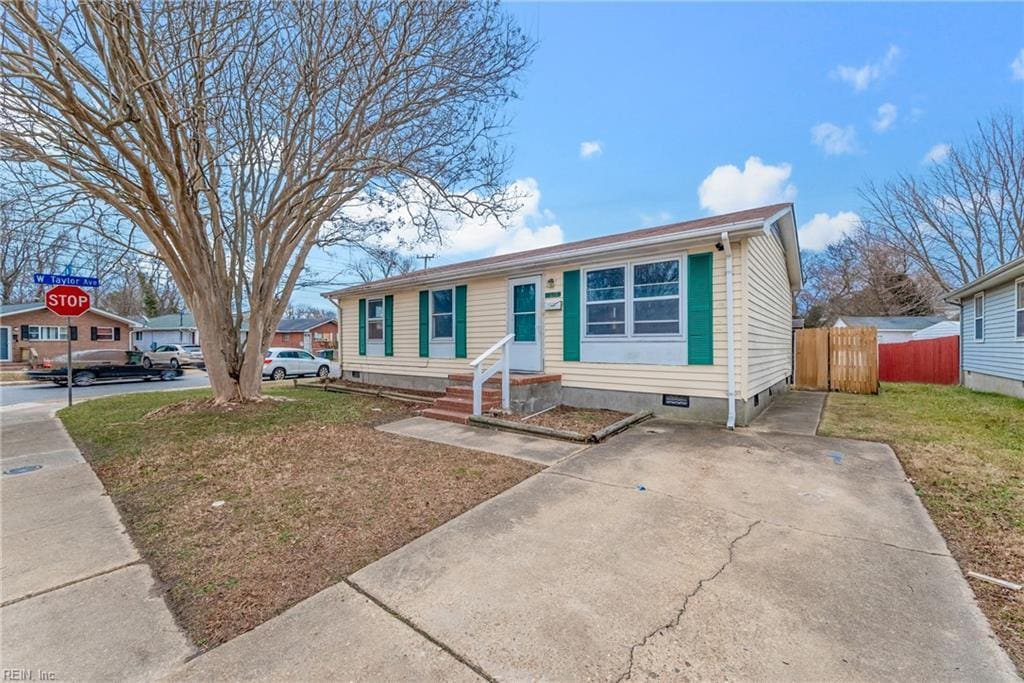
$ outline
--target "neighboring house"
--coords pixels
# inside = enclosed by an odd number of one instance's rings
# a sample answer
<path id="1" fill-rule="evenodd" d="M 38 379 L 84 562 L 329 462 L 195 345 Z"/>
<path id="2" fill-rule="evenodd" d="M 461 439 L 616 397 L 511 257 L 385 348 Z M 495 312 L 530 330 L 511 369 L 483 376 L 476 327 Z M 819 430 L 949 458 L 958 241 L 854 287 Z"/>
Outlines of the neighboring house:
<path id="1" fill-rule="evenodd" d="M 281 319 L 270 346 L 301 348 L 311 353 L 315 353 L 323 349 L 337 348 L 337 321 L 331 317 L 313 319 L 305 318 Z"/>
<path id="2" fill-rule="evenodd" d="M 840 316 L 832 327 L 873 327 L 877 329 L 877 340 L 879 344 L 904 342 L 909 341 L 914 333 L 936 324 L 948 320 L 944 315 L 934 315 L 930 316 Z"/>
<path id="3" fill-rule="evenodd" d="M 538 375 L 522 382 L 558 381 L 558 399 L 566 405 L 631 411 L 649 409 L 659 413 L 726 421 L 732 396 L 736 424 L 746 424 L 777 392 L 785 390 L 792 371 L 792 300 L 802 285 L 800 259 L 792 204 L 782 204 L 422 270 L 327 293 L 341 308 L 344 378 L 399 387 L 446 390 L 450 375 L 470 372 L 470 362 L 508 334 L 515 335 L 508 352 L 513 371 Z"/>
<path id="4" fill-rule="evenodd" d="M 915 332 L 911 335 L 911 340 L 922 340 L 940 338 L 960 335 L 960 323 L 956 320 L 944 320 L 930 326 Z"/>
<path id="5" fill-rule="evenodd" d="M 146 319 L 132 330 L 132 346 L 136 347 L 141 350 L 148 350 L 164 344 L 199 344 L 199 335 L 193 316 L 187 312 L 164 315 Z"/>
<path id="6" fill-rule="evenodd" d="M 0 362 L 22 362 L 37 363 L 65 353 L 67 348 L 68 330 L 66 318 L 52 314 L 41 301 L 29 303 L 0 305 Z M 137 322 L 93 307 L 86 313 L 71 320 L 70 334 L 75 350 L 100 349 L 130 349 L 130 330 Z"/>
<path id="7" fill-rule="evenodd" d="M 1024 399 L 1024 256 L 1000 267 L 949 295 L 946 300 L 960 305 L 961 311 L 961 380 L 963 385 L 975 390 L 992 391 Z"/>

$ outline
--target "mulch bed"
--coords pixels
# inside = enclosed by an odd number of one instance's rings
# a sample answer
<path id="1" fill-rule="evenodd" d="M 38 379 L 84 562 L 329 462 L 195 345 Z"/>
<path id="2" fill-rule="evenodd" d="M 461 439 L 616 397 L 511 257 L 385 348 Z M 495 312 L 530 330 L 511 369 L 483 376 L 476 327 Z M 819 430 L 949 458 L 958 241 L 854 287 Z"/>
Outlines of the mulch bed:
<path id="1" fill-rule="evenodd" d="M 620 420 L 630 416 L 630 413 L 601 409 L 588 409 L 559 406 L 556 408 L 527 419 L 528 416 L 514 416 L 510 419 L 527 424 L 536 425 L 565 431 L 576 432 L 583 435 L 589 435 Z M 507 415 L 502 419 L 509 419 Z"/>
<path id="2" fill-rule="evenodd" d="M 348 394 L 330 396 L 328 405 L 313 392 L 292 390 L 293 401 L 279 407 L 310 415 L 296 424 L 268 423 L 266 410 L 274 410 L 274 400 L 242 409 L 253 415 L 235 415 L 233 424 L 190 441 L 158 437 L 160 428 L 174 435 L 203 414 L 179 415 L 172 405 L 158 420 L 142 419 L 120 450 L 116 442 L 79 443 L 120 511 L 136 544 L 166 590 L 170 607 L 195 644 L 204 650 L 234 638 L 441 524 L 539 471 L 542 467 L 524 461 L 378 432 L 374 425 L 414 414 L 409 404 Z M 353 407 L 354 419 L 328 422 L 316 415 L 341 401 Z M 314 397 L 304 409 L 305 395 Z M 180 410 L 197 410 L 194 404 Z"/>

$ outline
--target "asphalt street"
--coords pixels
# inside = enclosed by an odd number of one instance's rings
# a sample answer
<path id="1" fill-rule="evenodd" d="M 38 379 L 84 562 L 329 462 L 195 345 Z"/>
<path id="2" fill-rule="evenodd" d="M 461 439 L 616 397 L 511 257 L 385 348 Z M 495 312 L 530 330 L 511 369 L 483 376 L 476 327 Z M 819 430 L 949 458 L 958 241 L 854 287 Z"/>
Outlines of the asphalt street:
<path id="1" fill-rule="evenodd" d="M 206 373 L 198 370 L 187 370 L 182 377 L 174 380 L 145 382 L 140 380 L 117 382 L 102 382 L 86 387 L 73 387 L 73 398 L 88 398 L 158 390 L 200 388 L 210 386 Z M 9 406 L 28 403 L 50 404 L 54 403 L 67 404 L 67 388 L 41 382 L 36 384 L 8 386 L 0 384 L 0 406 Z"/>

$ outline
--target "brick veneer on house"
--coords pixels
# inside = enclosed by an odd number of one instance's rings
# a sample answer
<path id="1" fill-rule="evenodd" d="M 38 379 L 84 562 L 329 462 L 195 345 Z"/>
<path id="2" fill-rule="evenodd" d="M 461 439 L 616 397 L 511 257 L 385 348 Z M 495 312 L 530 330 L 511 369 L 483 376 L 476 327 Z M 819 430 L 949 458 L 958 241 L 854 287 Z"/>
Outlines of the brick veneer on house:
<path id="1" fill-rule="evenodd" d="M 63 340 L 25 340 L 25 328 L 32 325 L 65 327 L 65 318 L 57 316 L 48 310 L 44 309 L 9 314 L 0 316 L 0 326 L 11 327 L 12 351 L 10 361 L 21 362 L 25 351 L 34 348 L 38 354 L 38 361 L 42 361 L 66 353 L 67 342 Z M 72 335 L 73 351 L 97 349 L 131 349 L 130 325 L 122 321 L 110 318 L 94 311 L 90 311 L 72 320 Z M 113 328 L 114 339 L 110 340 L 96 340 L 94 330 L 101 327 Z"/>

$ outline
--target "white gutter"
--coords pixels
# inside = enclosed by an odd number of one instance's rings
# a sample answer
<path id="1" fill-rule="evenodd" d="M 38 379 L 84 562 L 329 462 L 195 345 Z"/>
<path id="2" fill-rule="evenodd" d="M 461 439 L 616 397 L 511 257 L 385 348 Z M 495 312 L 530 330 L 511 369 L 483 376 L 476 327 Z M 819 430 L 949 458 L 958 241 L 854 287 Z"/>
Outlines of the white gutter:
<path id="1" fill-rule="evenodd" d="M 404 287 L 450 281 L 457 278 L 468 278 L 483 274 L 494 275 L 507 271 L 515 271 L 547 264 L 570 261 L 592 255 L 677 242 L 681 243 L 694 242 L 717 237 L 723 228 L 736 232 L 748 231 L 755 232 L 764 230 L 764 219 L 755 219 L 701 229 L 611 243 L 605 243 L 560 251 L 531 258 L 529 251 L 517 254 L 520 258 L 497 264 L 490 262 L 474 266 L 471 260 L 466 267 L 452 268 L 436 274 L 426 270 L 424 275 L 384 280 L 332 291 L 320 295 L 326 298 L 384 291 L 391 287 Z"/>
<path id="2" fill-rule="evenodd" d="M 727 382 L 728 410 L 727 427 L 730 431 L 735 428 L 736 417 L 735 402 L 736 398 L 734 318 L 734 294 L 733 271 L 733 260 L 728 231 L 723 231 L 720 236 L 725 256 L 726 294 L 727 360 Z"/>

